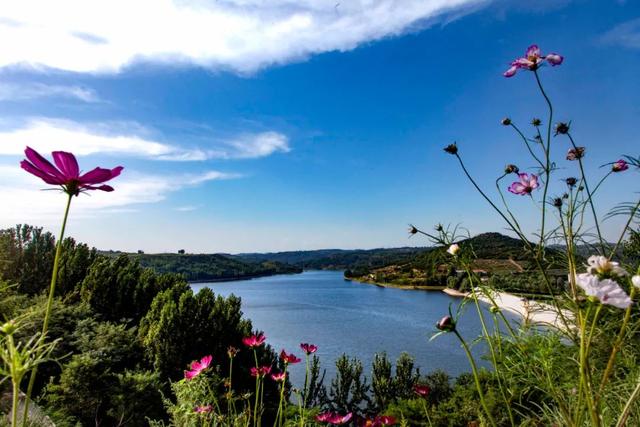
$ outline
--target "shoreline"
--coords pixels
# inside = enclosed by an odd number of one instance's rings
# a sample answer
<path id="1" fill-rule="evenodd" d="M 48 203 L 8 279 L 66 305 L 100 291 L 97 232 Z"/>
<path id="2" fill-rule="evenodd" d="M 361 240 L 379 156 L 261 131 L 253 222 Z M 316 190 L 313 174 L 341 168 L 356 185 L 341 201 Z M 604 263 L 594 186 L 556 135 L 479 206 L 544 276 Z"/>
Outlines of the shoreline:
<path id="1" fill-rule="evenodd" d="M 387 283 L 382 283 L 370 281 L 363 280 L 359 280 L 355 278 L 350 278 L 344 277 L 344 280 L 361 284 L 367 285 L 371 285 L 383 288 L 388 288 L 404 290 L 411 290 L 434 291 L 441 291 L 445 293 L 446 287 L 442 286 L 430 286 L 408 285 L 402 285 Z"/>
<path id="2" fill-rule="evenodd" d="M 499 309 L 520 316 L 525 323 L 552 326 L 561 329 L 563 328 L 563 323 L 555 308 L 551 305 L 547 303 L 521 297 L 505 292 L 494 291 L 492 296 L 493 301 L 485 295 L 479 294 L 478 300 L 490 306 L 495 302 Z M 441 286 L 398 285 L 386 283 L 380 283 L 350 278 L 345 278 L 345 280 L 362 284 L 372 285 L 385 288 L 391 288 L 405 290 L 440 291 L 454 298 L 472 298 L 471 292 L 463 292 Z"/>

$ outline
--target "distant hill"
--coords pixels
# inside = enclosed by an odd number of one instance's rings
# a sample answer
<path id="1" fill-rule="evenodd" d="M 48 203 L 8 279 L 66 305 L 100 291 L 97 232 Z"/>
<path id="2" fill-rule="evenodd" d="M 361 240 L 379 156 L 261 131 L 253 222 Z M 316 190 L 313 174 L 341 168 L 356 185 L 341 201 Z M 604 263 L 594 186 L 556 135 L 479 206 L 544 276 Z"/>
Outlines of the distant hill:
<path id="1" fill-rule="evenodd" d="M 210 281 L 235 280 L 279 274 L 299 273 L 303 270 L 298 267 L 278 262 L 267 261 L 251 262 L 220 254 L 141 254 L 129 253 L 128 256 L 133 259 L 138 260 L 141 266 L 152 269 L 159 273 L 173 273 L 182 274 L 188 281 Z M 121 253 L 111 251 L 102 253 L 108 256 L 117 255 Z"/>
<path id="2" fill-rule="evenodd" d="M 365 250 L 351 250 L 331 249 L 304 251 L 294 251 L 271 253 L 250 253 L 234 255 L 235 259 L 251 262 L 279 262 L 294 265 L 306 269 L 316 269 L 345 270 L 357 268 L 377 268 L 396 263 L 407 262 L 430 248 L 403 247 L 388 249 L 384 248 Z"/>
<path id="3" fill-rule="evenodd" d="M 392 262 L 384 266 L 368 268 L 355 268 L 345 272 L 345 276 L 359 280 L 384 284 L 419 287 L 443 287 L 450 284 L 450 277 L 455 277 L 456 273 L 451 262 L 451 256 L 445 252 L 447 248 L 439 247 L 437 248 L 428 248 L 408 259 L 404 259 L 399 262 Z M 499 273 L 506 274 L 523 272 L 530 267 L 531 255 L 525 250 L 525 246 L 521 240 L 498 233 L 491 232 L 482 234 L 457 242 L 463 247 L 471 247 L 476 255 L 472 267 L 482 274 L 490 274 Z"/>

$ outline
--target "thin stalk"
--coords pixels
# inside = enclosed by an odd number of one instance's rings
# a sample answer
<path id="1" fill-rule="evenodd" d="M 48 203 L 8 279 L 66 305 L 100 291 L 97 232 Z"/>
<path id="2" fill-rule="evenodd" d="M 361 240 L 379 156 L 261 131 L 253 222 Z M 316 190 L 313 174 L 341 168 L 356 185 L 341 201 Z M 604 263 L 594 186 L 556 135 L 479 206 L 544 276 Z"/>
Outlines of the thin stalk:
<path id="1" fill-rule="evenodd" d="M 615 254 L 626 233 L 626 231 L 629 227 L 635 216 L 637 212 L 640 207 L 640 199 L 638 202 L 632 210 L 628 220 L 624 227 L 619 239 L 618 240 L 614 246 L 608 258 L 611 259 Z"/>
<path id="2" fill-rule="evenodd" d="M 593 216 L 596 229 L 600 243 L 603 255 L 604 255 L 606 249 L 603 237 L 600 228 L 595 208 L 592 197 L 592 194 L 589 188 L 581 157 L 578 157 L 579 168 L 581 173 L 581 178 L 588 196 L 588 204 L 590 205 Z M 577 147 L 570 133 L 567 133 L 573 147 L 573 148 L 577 150 Z"/>
<path id="3" fill-rule="evenodd" d="M 427 418 L 428 423 L 430 427 L 432 427 L 432 423 L 428 414 L 428 410 L 426 402 L 426 399 L 423 399 L 423 406 L 426 418 Z"/>
<path id="4" fill-rule="evenodd" d="M 627 401 L 618 421 L 615 427 L 624 427 L 629 416 L 634 402 L 640 394 L 640 378 L 638 383 Z"/>
<path id="5" fill-rule="evenodd" d="M 13 379 L 12 384 L 13 388 L 12 399 L 13 397 L 12 406 L 12 419 L 11 423 L 12 427 L 17 427 L 18 419 L 18 411 L 19 393 L 20 389 L 19 386 L 19 382 Z"/>
<path id="6" fill-rule="evenodd" d="M 45 340 L 52 308 L 57 280 L 58 274 L 59 264 L 67 221 L 73 194 L 68 194 L 63 220 L 59 237 L 57 242 L 53 268 L 48 297 L 43 323 L 42 334 L 40 338 L 40 344 Z M 31 373 L 24 404 L 24 411 L 22 423 L 22 427 L 26 427 L 27 425 L 29 404 L 38 370 L 36 365 Z"/>
<path id="7" fill-rule="evenodd" d="M 633 305 L 629 305 L 626 310 L 620 330 L 613 345 L 608 362 L 602 377 L 596 398 L 596 403 L 599 403 L 599 398 L 603 393 L 614 365 L 616 355 L 624 338 L 626 328 L 630 318 Z M 630 298 L 633 299 L 636 287 L 631 285 Z"/>
<path id="8" fill-rule="evenodd" d="M 513 127 L 523 140 L 529 152 L 533 158 L 537 161 L 540 166 L 544 169 L 544 165 L 542 162 L 536 155 L 531 148 L 527 139 L 524 135 L 520 130 L 515 124 L 511 123 L 512 128 Z"/>
<path id="9" fill-rule="evenodd" d="M 257 372 L 256 375 L 256 387 L 254 400 L 253 423 L 254 426 L 257 426 L 257 410 L 258 406 L 259 390 L 259 381 L 260 375 L 258 362 L 257 355 L 255 348 L 253 350 L 255 363 Z"/>
<path id="10" fill-rule="evenodd" d="M 478 391 L 481 404 L 489 420 L 491 425 L 498 426 L 488 408 L 484 398 L 484 393 L 481 385 L 479 379 L 477 367 L 474 359 L 467 344 L 458 331 L 454 329 L 453 331 L 460 341 L 465 352 L 469 360 L 472 370 L 472 372 L 477 390 Z"/>
<path id="11" fill-rule="evenodd" d="M 542 251 L 544 240 L 544 235 L 546 216 L 546 206 L 544 202 L 547 198 L 550 176 L 550 153 L 551 131 L 553 119 L 553 107 L 551 102 L 545 91 L 538 75 L 537 70 L 534 70 L 534 74 L 539 88 L 549 108 L 549 116 L 547 130 L 547 136 L 546 147 L 544 148 L 545 156 L 545 167 L 543 168 L 545 172 L 545 180 L 543 194 L 543 203 L 541 224 L 541 228 L 539 250 Z"/>
<path id="12" fill-rule="evenodd" d="M 481 195 L 492 207 L 505 221 L 509 226 L 521 239 L 526 244 L 528 244 L 528 241 L 524 235 L 520 234 L 512 223 L 479 186 L 471 176 L 464 164 L 460 156 L 456 153 L 455 155 L 459 162 L 465 174 L 469 180 L 476 189 Z"/>

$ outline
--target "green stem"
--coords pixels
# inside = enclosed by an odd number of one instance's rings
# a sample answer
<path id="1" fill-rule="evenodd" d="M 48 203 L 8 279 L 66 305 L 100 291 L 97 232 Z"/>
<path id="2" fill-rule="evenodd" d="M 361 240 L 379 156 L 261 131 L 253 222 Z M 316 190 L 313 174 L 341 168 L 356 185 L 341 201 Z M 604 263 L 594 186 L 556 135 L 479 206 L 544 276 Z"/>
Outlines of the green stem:
<path id="1" fill-rule="evenodd" d="M 617 249 L 624 238 L 626 231 L 629 227 L 640 207 L 640 199 L 638 202 L 632 210 L 628 220 L 624 227 L 619 239 L 618 240 L 614 246 L 609 256 L 609 260 L 614 256 L 617 250 Z"/>
<path id="2" fill-rule="evenodd" d="M 39 340 L 41 344 L 45 340 L 52 308 L 57 280 L 61 252 L 68 216 L 73 195 L 68 193 L 68 197 L 60 233 L 57 243 L 49 292 L 42 329 L 42 334 Z M 37 365 L 31 373 L 24 404 L 24 411 L 22 423 L 22 427 L 26 427 L 27 425 L 29 404 L 37 374 Z"/>
<path id="3" fill-rule="evenodd" d="M 17 427 L 18 417 L 18 411 L 19 393 L 20 389 L 19 388 L 19 382 L 15 380 L 12 381 L 13 385 L 13 394 L 12 399 L 13 397 L 12 406 L 12 419 L 11 423 L 12 427 Z"/>
<path id="4" fill-rule="evenodd" d="M 472 372 L 477 390 L 478 391 L 481 404 L 489 420 L 491 425 L 498 426 L 494 419 L 485 401 L 484 397 L 484 393 L 479 379 L 477 367 L 474 359 L 467 344 L 458 331 L 454 329 L 453 331 L 460 341 L 470 363 L 472 370 Z"/>
<path id="5" fill-rule="evenodd" d="M 426 401 L 427 400 L 423 399 L 423 406 L 426 418 L 430 427 L 432 427 L 432 423 L 429 416 L 427 406 Z"/>
<path id="6" fill-rule="evenodd" d="M 614 365 L 616 355 L 624 338 L 626 328 L 630 318 L 633 304 L 631 304 L 626 310 L 622 325 L 612 348 L 609 359 L 601 380 L 596 397 L 596 404 L 599 404 L 599 398 L 604 392 L 605 387 L 607 383 Z M 636 287 L 631 285 L 630 298 L 633 299 Z"/>
<path id="7" fill-rule="evenodd" d="M 254 426 L 257 426 L 257 413 L 259 393 L 259 384 L 260 374 L 256 349 L 255 351 L 255 347 L 253 350 L 255 363 L 257 372 L 256 373 L 256 388 L 254 400 L 253 423 Z"/>
<path id="8" fill-rule="evenodd" d="M 616 425 L 616 427 L 624 427 L 632 409 L 632 405 L 637 398 L 640 394 L 640 378 L 636 387 L 630 396 L 624 408 Z"/>
<path id="9" fill-rule="evenodd" d="M 588 196 L 588 204 L 590 205 L 593 216 L 596 229 L 600 243 L 603 256 L 605 253 L 606 249 L 603 237 L 602 236 L 595 208 L 592 197 L 592 194 L 589 188 L 584 169 L 583 163 L 581 157 L 578 157 L 579 168 L 581 173 L 581 178 Z M 570 133 L 567 133 L 567 137 L 568 136 L 574 149 L 577 150 L 577 147 Z"/>
<path id="10" fill-rule="evenodd" d="M 542 94 L 545 99 L 549 109 L 549 116 L 547 130 L 547 138 L 545 150 L 545 165 L 544 169 L 545 173 L 545 180 L 543 194 L 543 201 L 541 225 L 539 251 L 542 251 L 544 241 L 546 213 L 546 202 L 550 178 L 550 152 L 551 132 L 553 117 L 553 106 L 542 85 L 537 70 L 534 70 L 534 74 L 539 88 Z"/>
<path id="11" fill-rule="evenodd" d="M 512 128 L 513 127 L 523 140 L 529 152 L 533 158 L 537 161 L 540 166 L 544 169 L 544 165 L 542 162 L 536 155 L 531 148 L 527 139 L 517 126 L 515 124 L 511 123 Z"/>

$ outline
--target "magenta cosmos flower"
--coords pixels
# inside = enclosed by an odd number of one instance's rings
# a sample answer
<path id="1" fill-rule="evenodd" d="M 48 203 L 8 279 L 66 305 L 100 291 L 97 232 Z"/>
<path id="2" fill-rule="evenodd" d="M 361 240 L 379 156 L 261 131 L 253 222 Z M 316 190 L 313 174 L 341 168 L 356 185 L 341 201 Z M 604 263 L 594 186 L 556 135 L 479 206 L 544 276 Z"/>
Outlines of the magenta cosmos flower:
<path id="1" fill-rule="evenodd" d="M 537 70 L 545 61 L 553 66 L 559 65 L 563 62 L 563 58 L 560 54 L 553 53 L 543 56 L 538 46 L 534 44 L 529 47 L 526 52 L 524 57 L 518 58 L 511 63 L 511 67 L 505 72 L 502 74 L 506 77 L 511 77 L 515 75 L 519 69 L 523 69 L 531 71 Z"/>
<path id="2" fill-rule="evenodd" d="M 306 355 L 309 355 L 314 353 L 317 351 L 318 347 L 315 345 L 307 343 L 301 343 L 300 346 L 303 351 Z"/>
<path id="3" fill-rule="evenodd" d="M 626 170 L 629 168 L 628 163 L 624 160 L 620 159 L 613 163 L 612 168 L 612 172 L 621 172 Z"/>
<path id="4" fill-rule="evenodd" d="M 535 174 L 519 173 L 519 181 L 514 182 L 508 187 L 508 191 L 514 194 L 523 195 L 529 195 L 535 189 L 539 186 L 538 178 Z"/>
<path id="5" fill-rule="evenodd" d="M 20 165 L 26 171 L 40 178 L 47 184 L 60 186 L 67 194 L 76 196 L 83 192 L 91 190 L 113 191 L 112 186 L 102 184 L 120 175 L 123 169 L 122 165 L 112 169 L 106 169 L 98 167 L 88 172 L 81 175 L 78 163 L 75 157 L 72 153 L 57 151 L 52 152 L 52 156 L 55 164 L 55 166 L 37 152 L 28 146 L 25 150 L 26 160 L 21 161 Z"/>
<path id="6" fill-rule="evenodd" d="M 425 385 L 414 385 L 413 390 L 415 393 L 421 397 L 425 398 L 430 394 L 431 390 L 429 386 Z"/>
<path id="7" fill-rule="evenodd" d="M 263 377 L 270 374 L 272 369 L 271 366 L 263 366 L 261 367 L 251 367 L 250 372 L 251 376 L 256 377 Z"/>
<path id="8" fill-rule="evenodd" d="M 266 338 L 263 334 L 259 334 L 255 335 L 255 334 L 248 337 L 243 338 L 243 342 L 246 346 L 251 348 L 258 347 L 264 343 L 266 339 Z"/>
<path id="9" fill-rule="evenodd" d="M 198 413 L 203 414 L 211 413 L 213 411 L 213 407 L 211 405 L 208 405 L 204 406 L 199 406 L 195 408 L 194 412 Z"/>
<path id="10" fill-rule="evenodd" d="M 280 358 L 287 364 L 295 364 L 301 362 L 301 359 L 297 357 L 293 354 L 287 354 L 284 349 L 283 349 L 280 354 Z"/>
<path id="11" fill-rule="evenodd" d="M 320 414 L 316 416 L 316 420 L 320 422 L 325 422 L 330 424 L 337 425 L 345 424 L 349 422 L 354 415 L 350 412 L 345 415 L 341 415 L 336 413 L 326 412 Z"/>
<path id="12" fill-rule="evenodd" d="M 185 371 L 185 379 L 190 380 L 197 376 L 203 371 L 208 368 L 212 360 L 212 356 L 210 355 L 204 357 L 199 361 L 192 362 L 191 366 L 189 371 Z"/>

